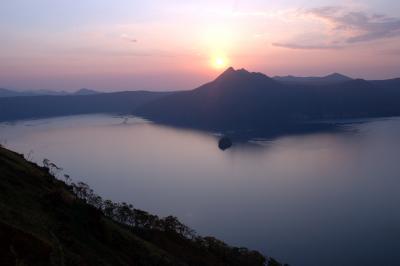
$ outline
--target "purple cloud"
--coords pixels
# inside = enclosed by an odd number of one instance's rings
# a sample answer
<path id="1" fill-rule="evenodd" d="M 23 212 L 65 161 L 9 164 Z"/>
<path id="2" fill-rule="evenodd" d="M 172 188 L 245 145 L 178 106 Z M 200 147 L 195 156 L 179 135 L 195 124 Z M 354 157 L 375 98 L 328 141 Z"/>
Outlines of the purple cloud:
<path id="1" fill-rule="evenodd" d="M 323 7 L 311 9 L 307 12 L 317 17 L 325 20 L 332 24 L 335 30 L 353 33 L 353 36 L 347 38 L 343 42 L 350 43 L 356 43 L 376 40 L 384 38 L 396 37 L 400 36 L 400 19 L 396 18 L 392 18 L 381 14 L 372 14 L 372 15 L 359 11 L 346 11 L 345 9 L 338 7 Z"/>
<path id="2" fill-rule="evenodd" d="M 325 34 L 324 37 L 318 38 L 309 37 L 304 39 L 305 34 L 296 36 L 292 41 L 286 42 L 273 43 L 272 45 L 279 47 L 283 47 L 293 49 L 338 49 L 343 48 L 349 45 L 383 39 L 396 37 L 400 37 L 400 19 L 391 17 L 381 14 L 371 14 L 361 11 L 349 11 L 342 7 L 334 6 L 327 6 L 307 10 L 300 13 L 309 15 L 321 20 L 330 25 L 332 31 L 329 35 Z"/>
<path id="3" fill-rule="evenodd" d="M 318 44 L 314 45 L 299 44 L 293 43 L 272 43 L 272 45 L 278 47 L 294 49 L 305 50 L 313 50 L 332 49 L 339 49 L 343 47 L 341 46 L 332 44 L 328 44 L 324 45 L 325 44 L 319 45 Z"/>

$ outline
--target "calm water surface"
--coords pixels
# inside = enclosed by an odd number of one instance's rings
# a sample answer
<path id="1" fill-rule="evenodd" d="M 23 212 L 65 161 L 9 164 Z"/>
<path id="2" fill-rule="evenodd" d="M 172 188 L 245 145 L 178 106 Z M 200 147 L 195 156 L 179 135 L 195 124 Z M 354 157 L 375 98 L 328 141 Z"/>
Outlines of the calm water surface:
<path id="1" fill-rule="evenodd" d="M 101 196 L 117 201 L 131 202 L 137 207 L 162 216 L 171 214 L 176 216 L 203 235 L 213 235 L 231 244 L 256 249 L 294 266 L 380 265 L 400 265 L 400 119 L 389 119 L 354 125 L 355 132 L 293 136 L 238 145 L 224 152 L 218 150 L 216 137 L 211 134 L 156 125 L 136 118 L 130 118 L 125 124 L 123 118 L 103 115 L 90 115 L 18 122 L 14 124 L 0 124 L 0 140 L 7 140 L 7 147 L 26 154 L 33 149 L 33 160 L 39 162 L 44 158 L 48 158 L 65 169 L 74 179 L 88 182 Z"/>

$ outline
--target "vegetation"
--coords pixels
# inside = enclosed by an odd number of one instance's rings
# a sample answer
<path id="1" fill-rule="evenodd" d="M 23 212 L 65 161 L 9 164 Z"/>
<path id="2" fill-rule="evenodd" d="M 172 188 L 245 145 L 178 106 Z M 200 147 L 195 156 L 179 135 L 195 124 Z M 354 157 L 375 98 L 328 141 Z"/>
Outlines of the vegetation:
<path id="1" fill-rule="evenodd" d="M 86 184 L 81 182 L 73 183 L 69 175 L 63 175 L 65 182 L 54 177 L 61 175 L 61 168 L 45 159 L 43 168 L 26 160 L 20 155 L 0 147 L 0 216 L 0 265 L 144 265 L 281 265 L 271 258 L 267 258 L 257 252 L 242 248 L 232 247 L 213 237 L 201 237 L 173 216 L 162 218 L 142 210 L 136 209 L 129 203 L 116 203 L 101 198 Z"/>

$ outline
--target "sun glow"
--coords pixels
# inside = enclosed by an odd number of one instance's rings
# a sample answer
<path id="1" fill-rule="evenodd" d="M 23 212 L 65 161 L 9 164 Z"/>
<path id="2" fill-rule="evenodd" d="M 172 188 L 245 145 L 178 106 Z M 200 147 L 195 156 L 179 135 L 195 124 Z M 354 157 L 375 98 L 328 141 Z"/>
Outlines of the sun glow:
<path id="1" fill-rule="evenodd" d="M 226 68 L 228 64 L 228 61 L 226 57 L 220 56 L 215 56 L 217 57 L 213 58 L 212 63 L 213 67 L 217 69 L 219 69 Z"/>

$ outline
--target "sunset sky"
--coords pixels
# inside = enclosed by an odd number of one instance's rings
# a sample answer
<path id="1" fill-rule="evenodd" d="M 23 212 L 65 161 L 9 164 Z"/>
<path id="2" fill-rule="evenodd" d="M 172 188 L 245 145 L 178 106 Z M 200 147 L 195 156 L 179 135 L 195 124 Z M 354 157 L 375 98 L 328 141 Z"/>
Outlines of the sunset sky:
<path id="1" fill-rule="evenodd" d="M 273 1 L 258 0 L 216 1 L 187 1 L 83 0 L 79 1 L 63 0 L 0 0 L 0 87 L 14 89 L 38 89 L 75 90 L 83 87 L 100 90 L 134 90 L 138 89 L 161 90 L 191 89 L 213 78 L 227 66 L 261 72 L 271 76 L 278 75 L 323 75 L 336 72 L 367 79 L 379 79 L 400 77 L 400 0 L 333 1 L 327 0 L 295 0 Z"/>

